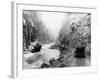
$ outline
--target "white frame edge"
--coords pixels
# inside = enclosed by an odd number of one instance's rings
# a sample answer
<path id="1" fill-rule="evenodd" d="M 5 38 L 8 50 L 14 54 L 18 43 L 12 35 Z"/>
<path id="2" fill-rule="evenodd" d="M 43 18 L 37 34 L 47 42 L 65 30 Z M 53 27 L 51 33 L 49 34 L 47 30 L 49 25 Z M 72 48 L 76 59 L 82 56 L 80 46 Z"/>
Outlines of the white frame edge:
<path id="1" fill-rule="evenodd" d="M 27 70 L 23 71 L 22 71 L 21 67 L 22 68 L 20 64 L 18 63 L 21 63 L 17 60 L 22 58 L 17 55 L 19 55 L 18 46 L 20 46 L 18 42 L 18 36 L 20 32 L 19 30 L 18 32 L 18 27 L 16 26 L 20 26 L 16 23 L 19 23 L 16 21 L 20 20 L 18 18 L 18 13 L 17 12 L 18 8 L 18 4 L 26 4 L 24 3 L 16 2 L 12 2 L 11 9 L 12 7 L 11 13 L 12 13 L 11 17 L 12 16 L 11 24 L 12 28 L 11 27 L 12 31 L 11 29 L 12 42 L 11 40 L 12 45 L 11 52 L 12 50 L 11 55 L 11 77 L 14 78 L 27 76 L 26 75 Z M 76 68 L 78 67 L 74 68 L 77 70 L 74 70 L 78 72 L 69 72 L 69 71 L 74 69 L 71 68 L 65 69 L 59 69 L 59 72 L 58 69 L 52 69 L 52 72 L 51 69 L 47 70 L 33 70 L 35 71 L 32 70 L 28 72 L 30 73 L 37 72 L 35 73 L 40 72 L 42 71 L 44 74 L 42 75 L 41 73 L 37 76 L 45 75 L 46 75 L 45 71 L 46 72 L 47 71 L 51 72 L 47 74 L 51 74 L 55 74 L 54 75 L 57 73 L 58 76 L 59 74 L 58 74 L 61 70 L 61 73 L 60 74 L 65 74 L 66 72 L 64 70 L 68 70 L 67 74 L 68 72 L 68 74 L 71 73 L 79 73 L 83 72 L 81 73 L 86 72 L 96 72 L 97 70 L 97 66 L 96 65 L 98 64 L 94 62 L 96 62 L 97 62 L 96 57 L 96 53 L 95 55 L 93 54 L 95 58 L 95 61 L 92 59 L 93 64 L 94 63 L 92 67 L 90 68 L 83 67 L 85 68 L 82 68 L 88 70 L 86 71 L 82 70 L 84 71 L 77 71 L 78 70 L 80 69 L 81 70 L 81 68 Z M 96 8 L 92 7 L 87 8 L 85 7 L 74 7 L 72 8 L 77 8 L 92 9 L 93 11 L 93 16 L 94 14 L 92 21 L 94 23 L 95 21 L 95 24 L 91 24 L 93 25 L 93 27 L 94 29 L 91 29 L 91 32 L 95 32 L 95 30 L 94 26 L 95 27 L 97 22 L 96 21 Z M 45 7 L 50 6 L 55 7 L 53 6 L 58 7 L 68 7 L 68 6 L 62 6 L 48 5 L 40 5 L 42 6 L 47 6 Z M 39 6 L 39 4 L 33 4 L 33 5 L 37 6 Z M 90 34 L 94 36 L 95 34 L 96 33 L 92 33 Z M 96 52 L 93 50 L 91 50 L 91 52 Z M 95 40 L 93 37 L 92 39 L 95 41 Z M 65 72 L 62 73 L 62 70 Z M 32 5 L 32 4 L 30 2 L 30 5 Z M 69 8 L 70 7 L 72 6 L 69 6 Z M 95 45 L 94 43 L 93 45 Z M 24 74 L 25 72 L 25 76 Z M 36 76 L 38 75 L 34 75 Z"/>

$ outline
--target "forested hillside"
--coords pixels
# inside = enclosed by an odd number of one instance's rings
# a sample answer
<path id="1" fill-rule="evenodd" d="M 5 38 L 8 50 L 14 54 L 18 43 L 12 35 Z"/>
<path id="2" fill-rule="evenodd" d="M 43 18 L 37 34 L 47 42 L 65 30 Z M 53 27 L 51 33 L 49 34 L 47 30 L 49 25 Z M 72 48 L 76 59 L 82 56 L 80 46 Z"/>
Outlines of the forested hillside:
<path id="1" fill-rule="evenodd" d="M 52 42 L 53 40 L 52 36 L 50 35 L 48 29 L 46 28 L 41 20 L 41 18 L 36 11 L 23 11 L 23 37 L 24 41 L 23 39 L 24 43 L 24 47 L 26 45 L 27 48 L 30 44 L 30 43 L 35 41 L 36 40 L 37 40 L 42 43 L 44 44 Z"/>

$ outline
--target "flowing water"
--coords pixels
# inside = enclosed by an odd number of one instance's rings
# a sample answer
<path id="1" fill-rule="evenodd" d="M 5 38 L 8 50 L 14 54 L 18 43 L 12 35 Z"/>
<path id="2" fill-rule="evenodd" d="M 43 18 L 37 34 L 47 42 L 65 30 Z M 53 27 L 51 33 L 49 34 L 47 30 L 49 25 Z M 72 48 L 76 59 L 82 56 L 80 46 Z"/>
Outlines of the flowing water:
<path id="1" fill-rule="evenodd" d="M 90 66 L 91 64 L 91 59 L 89 58 L 74 58 L 70 66 L 73 67 L 86 66 Z"/>

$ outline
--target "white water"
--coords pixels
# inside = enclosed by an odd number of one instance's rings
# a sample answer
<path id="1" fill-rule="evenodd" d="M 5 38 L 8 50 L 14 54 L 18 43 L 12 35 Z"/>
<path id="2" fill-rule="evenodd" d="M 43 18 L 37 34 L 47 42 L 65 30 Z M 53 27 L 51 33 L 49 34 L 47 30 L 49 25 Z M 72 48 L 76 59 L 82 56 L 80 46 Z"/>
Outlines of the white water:
<path id="1" fill-rule="evenodd" d="M 23 64 L 24 69 L 28 69 L 35 68 L 41 67 L 39 66 L 43 63 L 48 63 L 49 60 L 53 58 L 58 59 L 60 54 L 59 50 L 55 49 L 48 49 L 50 46 L 54 44 L 55 43 L 51 43 L 49 44 L 45 45 L 47 44 L 43 45 L 43 47 L 40 52 L 32 53 L 24 54 L 24 66 Z M 28 64 L 27 61 L 32 61 L 32 64 Z M 42 55 L 41 56 L 41 57 L 38 56 Z"/>

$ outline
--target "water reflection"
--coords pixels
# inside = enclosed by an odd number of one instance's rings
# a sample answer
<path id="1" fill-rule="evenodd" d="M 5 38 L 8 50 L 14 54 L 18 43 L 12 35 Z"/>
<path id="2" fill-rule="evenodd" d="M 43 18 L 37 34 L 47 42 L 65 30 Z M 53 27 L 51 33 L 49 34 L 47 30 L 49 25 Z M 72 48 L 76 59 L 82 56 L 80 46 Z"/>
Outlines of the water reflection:
<path id="1" fill-rule="evenodd" d="M 75 67 L 80 66 L 90 66 L 91 65 L 91 61 L 90 58 L 74 58 L 70 66 L 74 67 L 77 66 Z"/>

